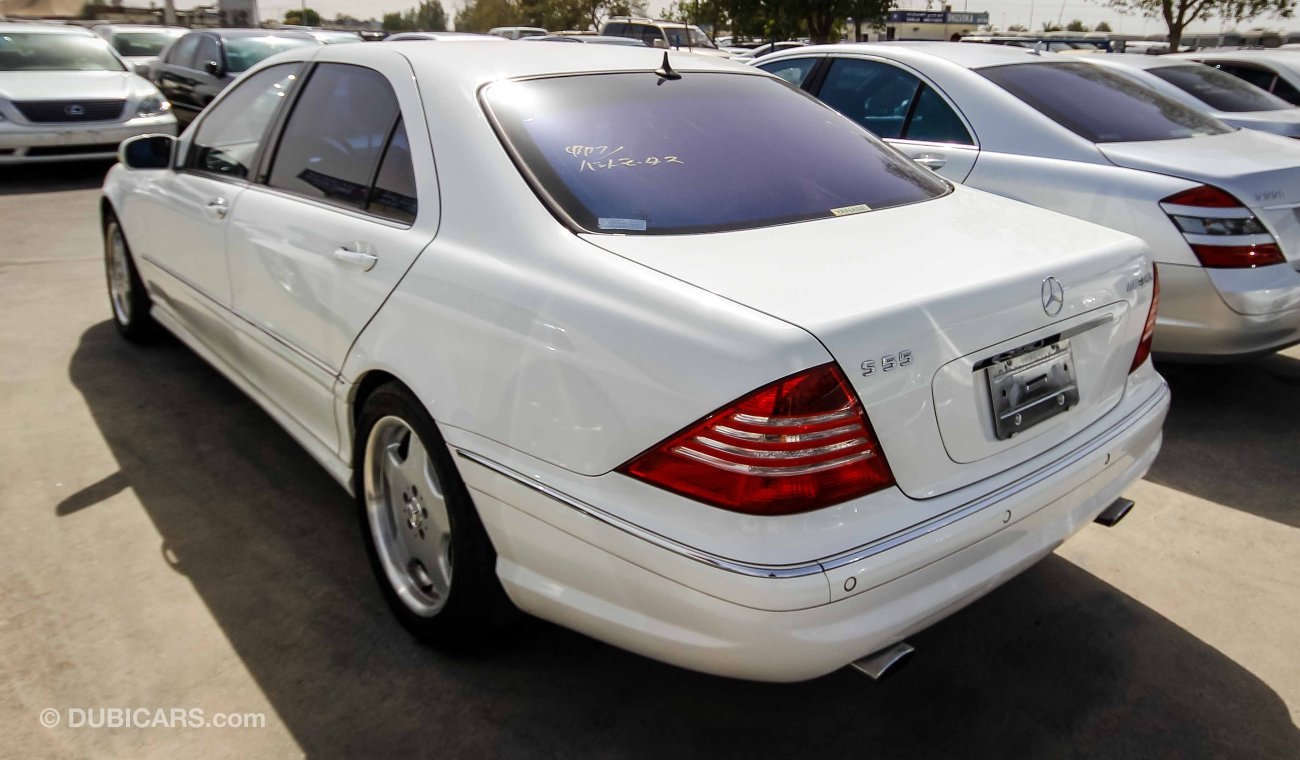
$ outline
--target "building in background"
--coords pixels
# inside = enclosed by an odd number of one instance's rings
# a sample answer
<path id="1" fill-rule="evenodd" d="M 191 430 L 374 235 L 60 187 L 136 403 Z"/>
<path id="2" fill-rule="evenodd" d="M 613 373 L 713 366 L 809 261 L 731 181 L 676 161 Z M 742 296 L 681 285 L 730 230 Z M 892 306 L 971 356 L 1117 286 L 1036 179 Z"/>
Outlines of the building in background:
<path id="1" fill-rule="evenodd" d="M 885 40 L 930 40 L 955 41 L 989 23 L 989 12 L 954 12 L 948 5 L 943 11 L 901 10 L 892 10 L 887 15 Z"/>

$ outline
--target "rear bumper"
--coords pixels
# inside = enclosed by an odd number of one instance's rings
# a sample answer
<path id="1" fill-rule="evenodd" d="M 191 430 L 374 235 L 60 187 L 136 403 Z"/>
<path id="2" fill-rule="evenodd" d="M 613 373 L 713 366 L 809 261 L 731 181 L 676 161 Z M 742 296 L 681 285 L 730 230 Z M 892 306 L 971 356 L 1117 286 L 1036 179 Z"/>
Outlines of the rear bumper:
<path id="1" fill-rule="evenodd" d="M 11 122 L 0 122 L 0 165 L 40 162 L 107 159 L 116 158 L 118 144 L 125 139 L 144 134 L 177 134 L 177 119 L 169 113 L 162 116 L 131 119 L 123 122 L 35 125 L 22 125 Z"/>
<path id="2" fill-rule="evenodd" d="M 1153 350 L 1163 358 L 1197 361 L 1228 361 L 1279 350 L 1300 342 L 1300 274 L 1288 265 L 1236 270 L 1208 270 L 1203 267 L 1161 263 L 1159 267 L 1161 282 L 1161 298 Z"/>
<path id="3" fill-rule="evenodd" d="M 1096 516 L 1147 471 L 1158 452 L 1170 393 L 1161 381 L 1158 390 L 1068 454 L 991 493 L 975 494 L 961 507 L 931 521 L 836 556 L 818 559 L 800 567 L 774 567 L 765 578 L 760 567 L 739 568 L 654 544 L 654 540 L 601 518 L 599 510 L 580 508 L 522 476 L 461 450 L 458 463 L 498 554 L 498 573 L 510 598 L 525 611 L 634 652 L 691 669 L 731 677 L 770 681 L 799 681 L 823 675 L 924 628 L 972 602 L 1033 564 Z"/>

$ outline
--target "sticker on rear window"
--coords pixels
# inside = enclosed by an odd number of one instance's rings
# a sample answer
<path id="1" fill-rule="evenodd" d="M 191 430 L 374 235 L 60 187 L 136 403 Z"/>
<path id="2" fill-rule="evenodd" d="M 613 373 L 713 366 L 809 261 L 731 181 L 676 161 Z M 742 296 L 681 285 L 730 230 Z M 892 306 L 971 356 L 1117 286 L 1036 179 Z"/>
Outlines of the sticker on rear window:
<path id="1" fill-rule="evenodd" d="M 831 209 L 831 213 L 837 217 L 863 213 L 867 212 L 871 210 L 870 206 L 863 204 L 857 204 L 855 205 Z"/>
<path id="2" fill-rule="evenodd" d="M 637 219 L 607 218 L 598 218 L 598 229 L 608 230 L 646 231 L 647 227 L 646 220 Z"/>

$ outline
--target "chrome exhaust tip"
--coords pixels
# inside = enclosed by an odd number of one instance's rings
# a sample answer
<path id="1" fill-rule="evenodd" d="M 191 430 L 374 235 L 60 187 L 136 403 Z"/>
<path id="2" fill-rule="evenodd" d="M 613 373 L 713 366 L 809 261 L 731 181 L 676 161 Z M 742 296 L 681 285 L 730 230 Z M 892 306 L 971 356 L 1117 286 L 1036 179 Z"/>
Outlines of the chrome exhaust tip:
<path id="1" fill-rule="evenodd" d="M 900 669 L 901 665 L 908 661 L 915 650 L 911 645 L 905 642 L 900 642 L 850 663 L 852 668 L 876 681 L 880 680 Z"/>
<path id="2" fill-rule="evenodd" d="M 1107 527 L 1113 527 L 1128 515 L 1135 505 L 1134 501 L 1124 498 L 1119 498 L 1104 510 L 1093 521 Z"/>

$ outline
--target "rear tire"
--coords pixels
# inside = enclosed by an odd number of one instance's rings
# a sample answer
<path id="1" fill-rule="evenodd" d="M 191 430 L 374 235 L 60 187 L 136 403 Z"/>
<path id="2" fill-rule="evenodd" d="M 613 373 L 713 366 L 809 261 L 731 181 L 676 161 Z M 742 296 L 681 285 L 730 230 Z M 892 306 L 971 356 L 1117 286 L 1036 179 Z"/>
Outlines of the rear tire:
<path id="1" fill-rule="evenodd" d="M 433 418 L 413 394 L 400 384 L 393 381 L 376 389 L 364 402 L 356 436 L 357 496 L 361 524 L 371 565 L 386 602 L 403 625 L 421 641 L 442 646 L 458 646 L 478 642 L 519 615 L 506 596 L 495 572 L 496 554 Z"/>
<path id="2" fill-rule="evenodd" d="M 118 219 L 110 213 L 104 226 L 104 255 L 109 298 L 114 323 L 120 334 L 128 340 L 139 343 L 148 342 L 157 337 L 160 329 L 151 314 L 151 300 L 134 264 L 133 258 Z"/>

